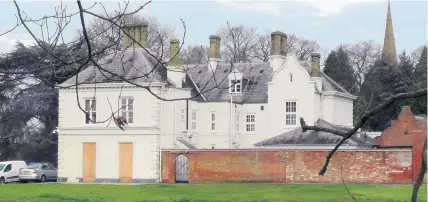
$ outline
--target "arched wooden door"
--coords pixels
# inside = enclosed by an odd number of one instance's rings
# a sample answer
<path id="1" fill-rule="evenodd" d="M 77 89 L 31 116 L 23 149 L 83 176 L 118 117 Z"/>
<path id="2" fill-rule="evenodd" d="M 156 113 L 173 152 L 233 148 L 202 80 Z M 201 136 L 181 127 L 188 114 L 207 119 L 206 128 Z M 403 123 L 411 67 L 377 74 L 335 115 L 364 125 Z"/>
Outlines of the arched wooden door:
<path id="1" fill-rule="evenodd" d="M 176 167 L 175 171 L 175 182 L 178 183 L 187 183 L 189 182 L 188 171 L 188 159 L 187 157 L 183 155 L 180 155 L 176 157 L 175 162 Z"/>

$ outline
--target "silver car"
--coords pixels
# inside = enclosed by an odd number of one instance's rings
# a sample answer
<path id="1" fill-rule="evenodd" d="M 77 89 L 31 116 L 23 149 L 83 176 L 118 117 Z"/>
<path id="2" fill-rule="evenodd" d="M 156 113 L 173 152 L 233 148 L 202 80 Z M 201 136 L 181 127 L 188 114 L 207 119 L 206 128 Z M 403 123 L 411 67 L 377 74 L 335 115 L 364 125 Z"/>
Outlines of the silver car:
<path id="1" fill-rule="evenodd" d="M 21 170 L 19 176 L 20 182 L 36 181 L 39 182 L 53 181 L 57 181 L 57 171 L 55 167 L 52 164 L 48 163 L 33 163 L 28 165 L 23 169 Z"/>

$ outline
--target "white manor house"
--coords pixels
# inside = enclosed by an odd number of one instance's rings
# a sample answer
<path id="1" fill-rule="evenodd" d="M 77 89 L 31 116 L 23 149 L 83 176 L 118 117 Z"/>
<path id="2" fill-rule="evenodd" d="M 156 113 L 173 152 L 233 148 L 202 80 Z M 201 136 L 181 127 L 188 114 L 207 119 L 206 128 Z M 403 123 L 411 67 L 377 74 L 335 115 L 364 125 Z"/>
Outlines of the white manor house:
<path id="1" fill-rule="evenodd" d="M 299 118 L 304 118 L 307 124 L 323 124 L 328 127 L 345 128 L 353 125 L 353 101 L 357 99 L 320 70 L 320 54 L 311 54 L 311 61 L 298 61 L 294 54 L 286 52 L 287 35 L 281 32 L 272 32 L 271 37 L 271 48 L 268 62 L 237 63 L 232 65 L 223 61 L 220 57 L 220 36 L 210 35 L 209 64 L 183 65 L 177 57 L 169 62 L 167 68 L 157 65 L 158 61 L 142 48 L 136 48 L 129 38 L 125 36 L 123 42 L 125 48 L 117 53 L 106 56 L 99 61 L 104 69 L 119 75 L 119 77 L 105 72 L 100 72 L 98 68 L 89 67 L 63 83 L 59 95 L 59 121 L 58 132 L 59 138 L 58 165 L 60 181 L 75 182 L 160 182 L 161 149 L 238 149 L 274 146 L 321 144 L 334 144 L 338 139 L 322 133 L 312 132 L 301 133 Z M 76 96 L 76 81 L 78 84 L 78 99 L 91 118 L 99 122 L 106 120 L 112 113 L 120 108 L 119 115 L 125 116 L 129 123 L 122 132 L 114 123 L 92 123 L 79 108 Z M 140 44 L 147 48 L 147 25 L 133 25 L 126 28 Z M 179 50 L 179 41 L 175 39 L 170 42 L 171 56 Z M 149 88 L 151 92 L 165 100 L 156 98 L 147 89 L 124 82 L 120 77 Z M 349 139 L 349 145 L 357 146 L 365 144 L 357 139 Z M 182 99 L 175 101 L 168 101 L 172 99 Z"/>

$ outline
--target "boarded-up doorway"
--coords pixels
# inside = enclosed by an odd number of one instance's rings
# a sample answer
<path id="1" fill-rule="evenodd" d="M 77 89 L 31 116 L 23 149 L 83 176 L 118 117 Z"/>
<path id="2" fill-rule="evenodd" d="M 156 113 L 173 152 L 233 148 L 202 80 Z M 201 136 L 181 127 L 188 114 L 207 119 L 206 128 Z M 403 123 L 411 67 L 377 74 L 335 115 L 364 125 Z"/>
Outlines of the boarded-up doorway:
<path id="1" fill-rule="evenodd" d="M 96 167 L 96 144 L 94 143 L 84 143 L 83 146 L 83 182 L 93 182 L 95 181 Z"/>
<path id="2" fill-rule="evenodd" d="M 180 155 L 176 157 L 175 162 L 176 167 L 175 180 L 176 183 L 187 183 L 189 182 L 188 173 L 188 159 L 187 157 L 183 155 Z"/>
<path id="3" fill-rule="evenodd" d="M 119 182 L 124 183 L 132 183 L 133 162 L 133 144 L 131 143 L 120 143 L 119 152 L 119 159 L 120 157 L 119 164 Z"/>

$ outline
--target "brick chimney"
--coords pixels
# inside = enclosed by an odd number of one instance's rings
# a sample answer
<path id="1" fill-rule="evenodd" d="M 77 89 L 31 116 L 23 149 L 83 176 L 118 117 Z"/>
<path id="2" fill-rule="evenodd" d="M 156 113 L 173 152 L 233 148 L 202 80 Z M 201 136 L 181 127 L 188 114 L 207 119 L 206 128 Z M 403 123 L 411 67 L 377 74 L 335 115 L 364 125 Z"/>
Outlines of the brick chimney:
<path id="1" fill-rule="evenodd" d="M 148 32 L 147 29 L 148 25 L 146 23 L 142 23 L 140 24 L 131 24 L 123 26 L 124 32 L 125 32 L 123 36 L 123 48 L 131 48 L 129 47 L 136 48 L 141 48 L 138 44 L 134 43 L 134 41 L 130 38 L 125 33 L 129 34 L 135 40 L 139 43 L 145 48 L 148 48 L 147 40 L 148 36 Z"/>
<path id="2" fill-rule="evenodd" d="M 322 86 L 322 82 L 320 66 L 320 54 L 318 53 L 312 53 L 311 56 L 311 65 L 312 67 L 310 75 L 312 80 L 315 81 L 317 89 L 321 91 L 323 90 Z"/>
<path id="3" fill-rule="evenodd" d="M 221 59 L 220 52 L 220 42 L 221 38 L 219 36 L 215 35 L 212 35 L 208 38 L 210 39 L 209 58 L 209 67 L 214 73 L 216 70 L 216 68 L 218 64 Z"/>
<path id="4" fill-rule="evenodd" d="M 311 73 L 311 77 L 320 77 L 320 57 L 321 57 L 319 53 L 312 53 L 311 56 L 311 64 L 312 68 Z"/>
<path id="5" fill-rule="evenodd" d="M 278 31 L 271 33 L 271 46 L 270 55 L 281 55 L 282 49 L 282 39 L 283 33 Z"/>
<path id="6" fill-rule="evenodd" d="M 274 72 L 278 71 L 281 67 L 285 66 L 285 62 L 287 57 L 286 48 L 287 44 L 286 39 L 287 41 L 287 36 L 285 33 L 278 31 L 274 31 L 276 32 L 271 33 L 271 47 L 269 59 L 270 66 L 272 67 Z"/>
<path id="7" fill-rule="evenodd" d="M 287 54 L 287 35 L 285 33 L 281 33 L 281 55 L 285 56 L 286 58 Z"/>
<path id="8" fill-rule="evenodd" d="M 168 66 L 180 66 L 182 63 L 182 61 L 180 60 L 178 52 L 179 52 L 179 46 L 180 42 L 179 39 L 171 39 L 170 42 L 170 60 L 168 64 Z"/>
<path id="9" fill-rule="evenodd" d="M 185 74 L 182 67 L 182 61 L 180 60 L 178 52 L 179 52 L 179 46 L 180 42 L 179 39 L 171 39 L 170 42 L 170 59 L 168 63 L 167 72 L 167 76 L 178 88 L 182 88 L 182 83 L 185 77 Z"/>

